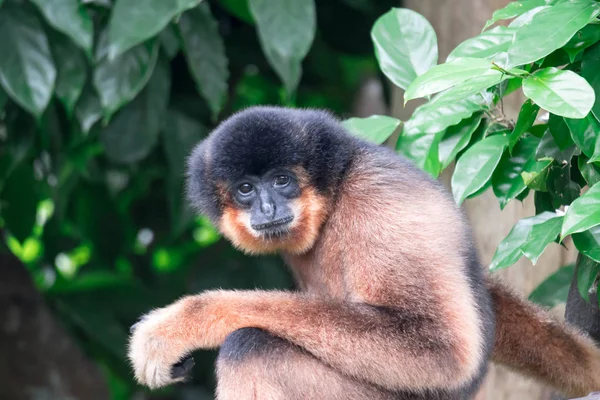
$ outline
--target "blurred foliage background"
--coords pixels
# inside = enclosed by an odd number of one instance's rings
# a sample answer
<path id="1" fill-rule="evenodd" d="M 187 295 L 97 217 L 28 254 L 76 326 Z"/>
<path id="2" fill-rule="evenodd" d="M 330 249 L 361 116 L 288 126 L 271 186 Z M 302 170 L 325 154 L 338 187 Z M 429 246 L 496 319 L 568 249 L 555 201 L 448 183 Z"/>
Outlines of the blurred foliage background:
<path id="1" fill-rule="evenodd" d="M 0 0 L 0 244 L 0 253 L 16 255 L 49 306 L 103 372 L 113 399 L 132 399 L 140 389 L 133 382 L 125 357 L 128 329 L 143 312 L 168 303 L 182 295 L 210 288 L 290 287 L 291 281 L 277 258 L 248 258 L 229 247 L 206 220 L 193 216 L 182 198 L 185 159 L 194 144 L 206 135 L 220 120 L 243 108 L 258 104 L 292 105 L 299 107 L 325 107 L 348 117 L 359 86 L 368 78 L 380 78 L 369 32 L 376 18 L 398 3 L 388 0 L 210 0 Z M 135 398 L 212 399 L 214 353 L 202 352 L 197 355 L 192 383 Z M 1 382 L 6 394 L 12 382 Z M 11 283 L 6 274 L 3 279 L 9 288 Z"/>

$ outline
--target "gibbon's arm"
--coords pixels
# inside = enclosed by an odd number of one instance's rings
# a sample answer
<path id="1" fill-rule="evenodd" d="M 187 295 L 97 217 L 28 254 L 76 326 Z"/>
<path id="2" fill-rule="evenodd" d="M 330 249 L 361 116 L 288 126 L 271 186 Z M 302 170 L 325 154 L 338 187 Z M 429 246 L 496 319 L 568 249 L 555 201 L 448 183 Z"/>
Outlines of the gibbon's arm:
<path id="1" fill-rule="evenodd" d="M 594 391 L 600 390 L 600 350 L 591 339 L 574 328 L 558 321 L 544 310 L 523 299 L 501 283 L 489 278 L 487 285 L 491 292 L 497 316 L 496 337 L 492 359 L 496 363 L 504 365 L 521 373 L 538 379 L 571 396 L 584 396 Z"/>
<path id="2" fill-rule="evenodd" d="M 445 388 L 449 389 L 463 385 L 476 372 L 462 366 L 456 349 L 461 343 L 453 343 L 432 318 L 398 310 L 381 309 L 364 304 L 332 301 L 290 292 L 238 291 L 211 291 L 199 295 L 186 297 L 165 308 L 156 310 L 147 315 L 135 328 L 131 339 L 129 355 L 137 380 L 153 389 L 181 380 L 170 376 L 171 367 L 192 351 L 201 348 L 205 349 L 219 347 L 229 334 L 243 327 L 260 328 L 299 346 L 327 364 L 347 375 L 391 389 Z"/>

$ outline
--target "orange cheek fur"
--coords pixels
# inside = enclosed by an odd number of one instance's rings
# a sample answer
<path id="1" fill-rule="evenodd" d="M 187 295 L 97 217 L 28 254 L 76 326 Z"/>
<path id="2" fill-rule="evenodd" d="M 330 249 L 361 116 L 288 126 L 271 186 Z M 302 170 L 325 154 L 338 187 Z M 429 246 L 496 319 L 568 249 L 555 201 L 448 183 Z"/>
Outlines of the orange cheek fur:
<path id="1" fill-rule="evenodd" d="M 309 250 L 314 244 L 318 237 L 320 229 L 325 220 L 327 213 L 327 203 L 324 197 L 318 194 L 311 187 L 304 187 L 300 197 L 292 202 L 292 207 L 295 217 L 290 228 L 290 234 L 282 239 L 273 239 L 267 240 L 263 239 L 251 229 L 249 224 L 250 216 L 247 211 L 238 209 L 230 203 L 224 207 L 220 223 L 220 230 L 236 247 L 248 253 L 255 254 L 272 253 L 282 251 L 294 254 L 302 254 Z"/>

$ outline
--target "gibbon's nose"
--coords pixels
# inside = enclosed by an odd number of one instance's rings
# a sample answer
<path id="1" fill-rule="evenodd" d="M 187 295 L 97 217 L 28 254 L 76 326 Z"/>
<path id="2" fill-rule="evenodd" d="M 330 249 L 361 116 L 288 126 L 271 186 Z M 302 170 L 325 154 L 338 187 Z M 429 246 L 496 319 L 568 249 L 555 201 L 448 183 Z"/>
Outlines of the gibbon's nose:
<path id="1" fill-rule="evenodd" d="M 270 195 L 267 190 L 263 190 L 260 194 L 260 207 L 261 211 L 264 215 L 270 219 L 274 217 L 276 209 L 275 205 Z"/>

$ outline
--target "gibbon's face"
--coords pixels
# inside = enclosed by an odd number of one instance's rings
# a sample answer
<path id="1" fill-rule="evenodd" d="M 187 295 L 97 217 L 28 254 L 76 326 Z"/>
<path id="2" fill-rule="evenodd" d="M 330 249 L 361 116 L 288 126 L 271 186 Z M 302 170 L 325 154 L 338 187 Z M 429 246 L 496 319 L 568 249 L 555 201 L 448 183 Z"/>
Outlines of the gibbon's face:
<path id="1" fill-rule="evenodd" d="M 222 233 L 238 247 L 250 253 L 268 253 L 278 251 L 286 251 L 292 253 L 302 253 L 312 247 L 317 236 L 324 212 L 324 200 L 307 185 L 302 172 L 297 173 L 289 169 L 277 168 L 260 175 L 246 175 L 232 182 L 227 185 L 223 211 L 219 225 Z M 302 171 L 298 166 L 295 171 Z"/>

